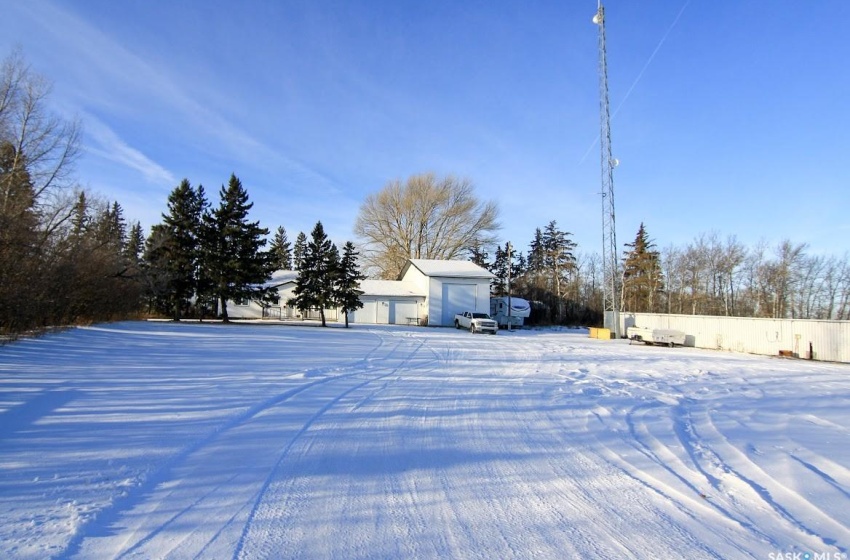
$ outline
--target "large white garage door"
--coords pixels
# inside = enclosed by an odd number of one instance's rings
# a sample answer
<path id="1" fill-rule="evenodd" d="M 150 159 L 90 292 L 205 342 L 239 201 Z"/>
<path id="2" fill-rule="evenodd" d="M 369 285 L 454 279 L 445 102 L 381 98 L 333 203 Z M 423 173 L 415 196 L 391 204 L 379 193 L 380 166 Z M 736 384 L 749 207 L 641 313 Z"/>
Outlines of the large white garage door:
<path id="1" fill-rule="evenodd" d="M 453 324 L 455 314 L 465 311 L 474 311 L 476 302 L 476 285 L 472 284 L 456 284 L 444 283 L 442 287 L 442 317 L 441 324 L 445 326 L 449 326 Z"/>
<path id="2" fill-rule="evenodd" d="M 354 311 L 353 316 L 353 322 L 364 324 L 374 324 L 376 321 L 376 308 L 377 302 L 373 301 L 364 301 L 364 307 Z"/>
<path id="3" fill-rule="evenodd" d="M 417 303 L 415 302 L 396 300 L 398 301 L 390 301 L 390 311 L 389 322 L 392 324 L 404 325 L 409 324 L 408 318 L 417 318 Z"/>

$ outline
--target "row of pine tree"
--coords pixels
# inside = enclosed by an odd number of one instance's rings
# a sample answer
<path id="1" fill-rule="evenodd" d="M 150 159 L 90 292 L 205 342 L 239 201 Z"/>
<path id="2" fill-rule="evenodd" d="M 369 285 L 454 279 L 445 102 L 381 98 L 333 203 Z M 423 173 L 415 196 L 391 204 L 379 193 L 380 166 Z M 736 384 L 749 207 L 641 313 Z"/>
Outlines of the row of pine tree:
<path id="1" fill-rule="evenodd" d="M 358 268 L 357 253 L 352 242 L 345 243 L 342 253 L 328 238 L 321 223 L 317 222 L 309 239 L 301 232 L 293 249 L 287 238 L 285 228 L 279 227 L 268 249 L 266 247 L 269 230 L 248 218 L 253 204 L 235 173 L 220 190 L 218 206 L 213 207 L 208 200 L 203 186 L 193 187 L 187 178 L 170 193 L 163 222 L 152 227 L 139 268 L 146 285 L 145 295 L 149 311 L 163 313 L 175 320 L 188 317 L 202 318 L 217 316 L 228 322 L 227 302 L 256 301 L 266 305 L 279 304 L 277 291 L 267 284 L 274 271 L 293 268 L 299 272 L 294 299 L 285 303 L 303 311 L 319 309 L 324 327 L 326 308 L 340 308 L 346 313 L 360 307 L 358 285 L 363 277 Z"/>

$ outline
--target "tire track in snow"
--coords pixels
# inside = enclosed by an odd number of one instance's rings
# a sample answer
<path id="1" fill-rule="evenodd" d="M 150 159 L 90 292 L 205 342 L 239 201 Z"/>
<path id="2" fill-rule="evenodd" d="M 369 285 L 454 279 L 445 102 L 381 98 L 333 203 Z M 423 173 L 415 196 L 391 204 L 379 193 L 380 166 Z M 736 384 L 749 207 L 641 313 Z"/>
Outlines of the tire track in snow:
<path id="1" fill-rule="evenodd" d="M 801 450 L 797 450 L 789 455 L 791 459 L 797 462 L 805 468 L 820 478 L 839 493 L 843 495 L 846 499 L 850 500 L 850 491 L 847 490 L 850 488 L 850 477 L 848 477 L 847 470 L 819 456 L 803 459 Z M 836 478 L 838 475 L 833 476 L 824 471 L 828 469 L 842 470 L 842 478 L 847 482 L 841 483 Z M 814 463 L 821 463 L 820 467 Z"/>
<path id="2" fill-rule="evenodd" d="M 416 347 L 410 350 L 406 358 L 399 364 L 386 373 L 372 377 L 347 389 L 332 398 L 310 417 L 292 438 L 288 442 L 280 454 L 275 464 L 257 494 L 232 556 L 234 560 L 241 558 L 268 557 L 266 553 L 273 545 L 272 538 L 278 535 L 265 535 L 260 539 L 263 550 L 258 553 L 245 553 L 246 546 L 255 542 L 248 538 L 260 510 L 264 503 L 268 501 L 267 496 L 270 488 L 277 478 L 277 474 L 295 445 L 310 429 L 315 423 L 331 409 L 336 406 L 347 396 L 373 383 L 398 374 L 401 369 L 412 360 L 416 354 L 425 344 L 425 340 L 418 340 Z M 381 358 L 383 361 L 391 358 L 405 343 L 400 339 L 391 352 Z M 369 394 L 365 399 L 370 399 L 376 393 L 386 388 L 382 387 Z"/>
<path id="3" fill-rule="evenodd" d="M 570 408 L 571 414 L 556 417 L 551 408 L 548 414 L 554 426 L 568 422 L 561 432 L 563 445 L 570 449 L 570 462 L 560 467 L 565 480 L 583 480 L 589 473 L 608 472 L 606 478 L 630 480 L 637 486 L 618 485 L 617 507 L 601 509 L 600 489 L 592 485 L 581 484 L 570 490 L 569 502 L 579 504 L 582 517 L 598 511 L 591 518 L 595 531 L 604 530 L 609 536 L 608 543 L 622 545 L 618 551 L 608 550 L 607 555 L 630 557 L 644 550 L 644 532 L 627 532 L 611 521 L 625 516 L 632 521 L 628 527 L 643 517 L 655 524 L 661 519 L 666 523 L 668 538 L 656 544 L 654 554 L 664 556 L 663 548 L 658 546 L 663 543 L 670 547 L 671 554 L 684 544 L 688 549 L 700 551 L 708 557 L 719 558 L 753 553 L 735 545 L 724 550 L 714 550 L 705 543 L 718 540 L 703 533 L 689 530 L 691 520 L 703 526 L 707 516 L 729 529 L 735 526 L 712 509 L 712 505 L 697 497 L 699 493 L 696 485 L 671 469 L 663 460 L 651 451 L 652 446 L 629 441 L 634 438 L 640 441 L 638 425 L 642 417 L 635 418 L 636 411 L 644 412 L 666 410 L 681 397 L 672 395 L 657 383 L 645 384 L 624 379 L 611 380 L 590 372 L 587 368 L 571 369 L 569 362 L 561 362 L 553 375 L 564 380 L 584 397 L 582 407 Z M 649 460 L 649 465 L 638 462 L 634 456 L 624 455 L 610 447 L 602 435 L 614 438 L 618 450 L 621 440 Z M 637 406 L 626 412 L 616 410 L 616 405 L 622 396 L 629 402 L 644 398 L 648 392 L 652 402 Z M 661 498 L 660 504 L 672 505 L 681 517 L 677 519 L 655 500 L 646 500 L 641 493 L 633 494 L 642 487 Z M 673 475 L 675 482 L 684 486 L 684 491 L 651 473 L 652 466 L 659 466 Z M 594 542 L 584 540 L 582 550 L 599 552 Z M 590 436 L 587 441 L 577 442 L 571 438 L 571 434 Z M 631 513 L 623 511 L 622 504 L 629 504 L 630 508 L 640 506 Z M 585 425 L 577 428 L 573 423 L 582 419 Z"/>
<path id="4" fill-rule="evenodd" d="M 305 383 L 268 398 L 234 415 L 202 437 L 187 445 L 145 476 L 139 484 L 127 490 L 125 494 L 114 499 L 111 506 L 102 509 L 82 527 L 77 532 L 68 542 L 61 556 L 74 557 L 80 553 L 87 538 L 108 532 L 108 527 L 125 513 L 138 506 L 145 497 L 152 494 L 156 488 L 169 480 L 171 473 L 191 457 L 214 443 L 228 433 L 238 429 L 268 410 L 286 403 L 303 392 L 313 389 L 332 382 L 348 379 L 362 374 L 364 368 L 368 369 L 372 359 L 386 343 L 385 338 L 379 336 L 378 344 L 362 359 L 344 368 L 337 366 L 313 368 L 304 373 L 305 379 L 332 373 L 338 374 Z M 177 515 L 137 541 L 126 550 L 120 551 L 115 555 L 119 558 L 151 541 L 169 525 L 175 522 L 181 515 Z M 131 532 L 127 537 L 125 543 L 134 540 L 135 533 Z M 347 370 L 356 370 L 349 373 L 341 373 Z"/>
<path id="5" fill-rule="evenodd" d="M 688 466 L 683 459 L 673 451 L 674 445 L 663 443 L 650 429 L 645 417 L 650 412 L 669 412 L 669 418 L 673 426 L 669 431 L 665 429 L 665 434 L 672 433 L 681 444 L 681 431 L 691 433 L 691 428 L 676 429 L 676 413 L 662 403 L 634 407 L 626 416 L 632 442 L 626 441 L 653 465 L 669 476 L 665 478 L 649 472 L 649 466 L 635 464 L 634 458 L 620 466 L 632 477 L 675 505 L 682 513 L 705 526 L 723 539 L 719 542 L 734 543 L 735 539 L 721 533 L 721 531 L 740 529 L 752 534 L 765 542 L 776 544 L 770 536 L 749 520 L 738 515 L 729 507 L 704 492 L 700 483 L 708 480 L 701 465 Z M 686 443 L 680 446 L 692 462 L 696 455 Z M 735 544 L 736 551 L 742 554 L 753 554 L 753 551 Z"/>
<path id="6" fill-rule="evenodd" d="M 508 363 L 517 363 L 517 353 L 526 372 L 514 378 L 516 395 L 510 395 L 510 407 L 499 413 L 505 424 L 517 424 L 516 419 L 523 419 L 518 425 L 521 435 L 516 439 L 525 445 L 524 454 L 546 456 L 545 462 L 536 461 L 529 464 L 506 463 L 500 473 L 493 472 L 494 480 L 497 475 L 514 481 L 516 495 L 496 504 L 504 518 L 511 520 L 512 533 L 501 532 L 500 536 L 507 544 L 513 558 L 537 557 L 552 558 L 582 557 L 590 551 L 597 554 L 618 557 L 628 551 L 620 547 L 615 553 L 607 542 L 604 546 L 577 527 L 576 520 L 592 517 L 594 526 L 605 525 L 594 515 L 589 491 L 582 485 L 577 485 L 574 480 L 582 480 L 597 469 L 597 464 L 591 465 L 583 451 L 568 438 L 563 426 L 563 407 L 555 405 L 555 397 L 561 394 L 562 380 L 576 381 L 574 377 L 564 373 L 568 369 L 562 351 L 545 345 L 543 350 L 520 346 L 505 356 Z M 517 511 L 534 511 L 534 522 L 529 525 L 526 520 L 517 518 Z M 535 470 L 528 472 L 527 466 L 533 466 Z M 567 348 L 568 356 L 575 348 Z M 585 371 L 575 377 L 585 377 Z M 523 528 L 517 531 L 516 522 Z M 565 542 L 564 535 L 570 535 Z"/>
<path id="7" fill-rule="evenodd" d="M 724 484 L 731 489 L 737 488 L 750 499 L 756 496 L 768 508 L 775 513 L 774 518 L 781 524 L 787 524 L 800 535 L 800 542 L 814 550 L 832 547 L 840 552 L 847 553 L 847 549 L 838 544 L 850 541 L 850 531 L 827 515 L 806 499 L 771 476 L 728 441 L 712 420 L 711 415 L 707 408 L 703 407 L 697 410 L 700 431 L 703 438 L 711 440 L 710 459 L 721 472 Z M 833 533 L 832 537 L 823 536 L 828 532 Z M 778 527 L 780 534 L 785 533 Z M 816 531 L 813 526 L 820 527 Z"/>
<path id="8" fill-rule="evenodd" d="M 522 536 L 522 542 L 511 547 L 513 557 L 527 557 L 530 551 L 515 548 L 520 544 L 534 547 L 535 557 L 581 557 L 587 555 L 613 558 L 630 556 L 629 550 L 619 544 L 616 538 L 602 538 L 583 529 L 586 524 L 615 537 L 620 533 L 609 521 L 617 516 L 616 512 L 598 508 L 599 500 L 593 495 L 596 489 L 578 481 L 587 480 L 601 468 L 598 457 L 572 438 L 574 434 L 564 423 L 574 419 L 573 410 L 557 404 L 557 399 L 565 397 L 563 383 L 579 385 L 595 383 L 595 379 L 587 380 L 589 369 L 571 369 L 567 356 L 571 358 L 575 348 L 564 349 L 545 343 L 539 346 L 517 346 L 507 357 L 517 370 L 511 381 L 519 381 L 521 389 L 530 388 L 519 398 L 511 400 L 511 412 L 502 413 L 506 419 L 528 414 L 541 398 L 550 401 L 553 405 L 538 407 L 540 419 L 522 418 L 522 442 L 535 442 L 526 448 L 540 454 L 544 448 L 548 472 L 542 469 L 531 474 L 514 468 L 508 476 L 522 486 L 521 503 L 512 504 L 520 511 L 533 510 L 537 521 L 531 528 L 515 531 L 513 537 Z M 540 528 L 540 522 L 545 520 L 552 525 L 547 532 Z M 529 482 L 541 478 L 550 482 L 545 484 Z M 539 394 L 536 385 L 543 387 L 543 397 Z M 523 408 L 525 401 L 532 406 Z"/>
<path id="9" fill-rule="evenodd" d="M 622 478 L 635 484 L 633 488 L 623 484 L 619 491 L 617 503 L 628 503 L 631 507 L 640 506 L 628 515 L 630 532 L 626 538 L 621 529 L 603 519 L 602 524 L 606 526 L 614 538 L 625 539 L 625 556 L 641 556 L 642 552 L 652 549 L 661 557 L 672 556 L 684 541 L 689 544 L 688 550 L 698 550 L 712 558 L 722 559 L 730 557 L 729 553 L 715 550 L 706 543 L 716 539 L 700 538 L 700 533 L 695 533 L 679 519 L 675 519 L 655 502 L 636 491 L 642 488 L 650 492 L 649 496 L 657 496 L 663 504 L 673 506 L 677 512 L 688 520 L 698 520 L 704 525 L 699 513 L 714 514 L 713 509 L 707 504 L 699 502 L 658 479 L 604 442 L 597 434 L 605 431 L 588 427 L 586 432 L 592 435 L 594 453 L 606 463 L 610 472 L 605 478 L 616 480 L 615 471 Z M 648 521 L 660 526 L 652 531 L 636 520 L 644 517 Z M 600 502 L 599 497 L 588 495 L 590 507 L 597 506 Z M 753 553 L 734 544 L 733 549 L 737 552 Z M 654 535 L 656 540 L 644 542 L 645 534 Z M 604 418 L 594 413 L 595 419 L 604 425 Z M 667 554 L 662 552 L 661 544 L 670 547 Z M 705 525 L 709 533 L 717 533 L 710 526 Z M 612 514 L 623 515 L 623 511 L 613 511 Z M 657 540 L 657 535 L 664 535 L 663 540 Z M 724 546 L 729 544 L 724 540 L 720 540 Z M 659 518 L 667 523 L 658 523 Z"/>
<path id="10" fill-rule="evenodd" d="M 308 425 L 302 425 L 284 449 L 268 472 L 263 482 L 260 486 L 238 512 L 229 518 L 227 524 L 219 530 L 196 556 L 196 558 L 205 557 L 206 550 L 211 547 L 214 541 L 220 538 L 228 527 L 234 523 L 241 523 L 242 527 L 239 531 L 239 538 L 235 543 L 236 550 L 233 554 L 234 559 L 239 553 L 240 543 L 244 543 L 246 532 L 274 478 L 275 473 L 280 467 L 283 461 L 289 453 L 296 442 L 320 416 L 332 408 L 334 403 L 342 399 L 348 394 L 373 382 L 391 376 L 395 372 L 391 372 L 375 378 L 371 378 L 345 391 L 315 413 L 311 417 L 308 421 Z M 369 354 L 365 360 L 368 369 L 372 367 L 371 363 L 378 350 L 386 345 L 388 338 L 379 334 L 381 344 Z M 348 381 L 364 374 L 363 370 L 351 374 L 333 377 L 330 382 Z M 383 360 L 397 352 L 403 343 L 400 341 L 385 355 L 378 356 L 378 359 Z M 385 389 L 387 385 L 385 384 L 371 393 L 367 398 L 371 398 L 377 393 Z M 245 520 L 239 521 L 238 516 L 248 508 Z M 306 389 L 314 389 L 318 386 L 314 384 Z"/>
<path id="11" fill-rule="evenodd" d="M 223 484 L 218 485 L 199 497 L 194 501 L 180 510 L 162 524 L 132 545 L 124 550 L 114 558 L 118 560 L 129 557 L 141 549 L 156 538 L 164 533 L 166 529 L 184 515 L 221 490 L 240 475 L 236 474 L 226 479 Z M 170 551 L 180 548 L 181 544 L 190 538 L 193 533 L 188 533 L 178 540 L 170 543 L 172 545 Z"/>

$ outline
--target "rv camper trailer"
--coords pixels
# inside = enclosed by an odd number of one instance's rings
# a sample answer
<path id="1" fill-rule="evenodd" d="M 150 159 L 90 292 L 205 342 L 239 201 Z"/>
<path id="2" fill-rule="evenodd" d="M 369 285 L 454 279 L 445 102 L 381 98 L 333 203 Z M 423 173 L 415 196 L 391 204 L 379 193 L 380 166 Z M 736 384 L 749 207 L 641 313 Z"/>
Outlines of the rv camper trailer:
<path id="1" fill-rule="evenodd" d="M 500 328 L 515 327 L 522 327 L 524 320 L 530 316 L 531 306 L 527 300 L 512 296 L 499 297 L 491 298 L 490 303 L 491 308 L 490 313 L 491 317 L 496 320 Z"/>

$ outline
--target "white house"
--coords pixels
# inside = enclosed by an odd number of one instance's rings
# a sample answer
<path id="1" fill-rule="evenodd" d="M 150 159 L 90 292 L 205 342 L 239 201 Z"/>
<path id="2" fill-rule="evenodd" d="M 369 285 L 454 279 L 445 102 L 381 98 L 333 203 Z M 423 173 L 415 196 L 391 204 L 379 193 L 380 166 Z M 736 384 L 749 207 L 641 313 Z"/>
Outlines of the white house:
<path id="1" fill-rule="evenodd" d="M 402 271 L 400 277 L 401 281 L 413 283 L 426 294 L 425 305 L 427 316 L 427 326 L 452 326 L 455 314 L 465 311 L 490 313 L 490 282 L 495 276 L 485 269 L 469 261 L 410 259 Z"/>
<path id="2" fill-rule="evenodd" d="M 363 280 L 360 285 L 363 307 L 349 314 L 349 322 L 364 324 L 387 324 L 445 326 L 453 325 L 454 315 L 467 310 L 488 313 L 490 309 L 490 281 L 495 276 L 485 269 L 469 261 L 411 259 L 405 266 L 398 280 Z M 280 304 L 266 308 L 254 301 L 228 302 L 228 313 L 231 318 L 256 319 L 287 319 L 302 318 L 297 310 L 285 304 L 293 295 L 298 273 L 294 271 L 276 271 L 266 286 L 277 288 L 280 298 Z M 326 310 L 326 318 L 331 321 L 345 321 L 345 316 L 337 310 Z M 308 314 L 307 318 L 318 318 L 317 311 Z"/>
<path id="3" fill-rule="evenodd" d="M 227 302 L 228 317 L 235 319 L 260 319 L 264 318 L 275 319 L 281 319 L 296 318 L 298 311 L 286 304 L 287 300 L 295 295 L 293 293 L 299 272 L 290 270 L 280 270 L 274 272 L 270 280 L 265 283 L 265 287 L 276 288 L 280 298 L 279 303 L 274 305 L 265 307 L 258 302 L 250 300 L 232 301 Z"/>

